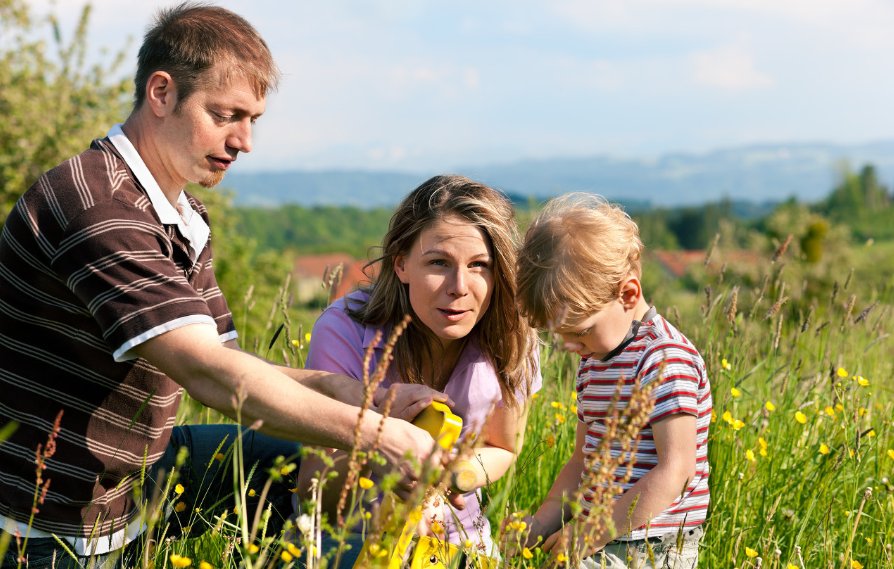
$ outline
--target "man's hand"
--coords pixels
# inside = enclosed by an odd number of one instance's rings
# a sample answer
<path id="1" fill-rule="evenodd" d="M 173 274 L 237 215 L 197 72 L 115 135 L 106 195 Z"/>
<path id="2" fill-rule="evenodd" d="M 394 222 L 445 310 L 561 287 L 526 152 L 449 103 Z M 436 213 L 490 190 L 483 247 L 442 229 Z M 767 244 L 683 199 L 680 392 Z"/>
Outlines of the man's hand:
<path id="1" fill-rule="evenodd" d="M 379 449 L 388 463 L 387 470 L 397 470 L 403 477 L 397 485 L 395 491 L 400 498 L 406 500 L 417 489 L 419 476 L 419 468 L 423 463 L 439 464 L 442 451 L 430 434 L 424 430 L 404 420 L 389 417 L 384 419 Z"/>
<path id="2" fill-rule="evenodd" d="M 394 397 L 389 414 L 390 416 L 407 421 L 411 421 L 434 401 L 442 402 L 451 407 L 455 404 L 446 394 L 435 390 L 425 385 L 397 383 L 386 389 L 380 387 L 374 395 L 373 402 L 378 411 L 382 408 L 390 396 Z"/>

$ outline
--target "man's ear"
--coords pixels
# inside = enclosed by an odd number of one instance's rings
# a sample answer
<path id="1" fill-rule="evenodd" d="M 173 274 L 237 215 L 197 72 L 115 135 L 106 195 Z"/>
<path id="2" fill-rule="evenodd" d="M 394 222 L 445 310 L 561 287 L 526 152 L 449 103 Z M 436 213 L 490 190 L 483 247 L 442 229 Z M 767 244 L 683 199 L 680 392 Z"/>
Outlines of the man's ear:
<path id="1" fill-rule="evenodd" d="M 620 300 L 626 309 L 630 310 L 636 307 L 642 297 L 642 288 L 639 279 L 635 276 L 628 277 L 622 282 L 620 292 Z"/>
<path id="2" fill-rule="evenodd" d="M 150 108 L 155 116 L 160 118 L 172 114 L 176 106 L 177 100 L 177 92 L 175 84 L 172 77 L 166 71 L 155 71 L 149 77 L 146 84 L 146 91 L 145 102 Z"/>
<path id="3" fill-rule="evenodd" d="M 406 259 L 404 255 L 397 255 L 394 259 L 394 264 L 393 264 L 395 273 L 400 281 L 406 285 L 409 281 L 409 277 L 407 273 L 405 265 Z"/>

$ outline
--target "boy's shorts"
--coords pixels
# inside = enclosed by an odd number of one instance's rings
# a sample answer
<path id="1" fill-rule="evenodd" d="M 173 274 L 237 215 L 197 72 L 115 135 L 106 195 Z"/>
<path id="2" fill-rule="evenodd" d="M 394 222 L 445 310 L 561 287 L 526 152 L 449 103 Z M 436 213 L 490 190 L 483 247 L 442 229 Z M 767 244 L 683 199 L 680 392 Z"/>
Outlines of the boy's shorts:
<path id="1" fill-rule="evenodd" d="M 677 532 L 666 534 L 662 536 L 636 540 L 624 541 L 617 540 L 610 542 L 601 550 L 581 563 L 581 569 L 693 569 L 697 567 L 699 542 L 703 534 L 703 529 L 699 526 L 691 530 L 686 531 L 681 535 Z"/>

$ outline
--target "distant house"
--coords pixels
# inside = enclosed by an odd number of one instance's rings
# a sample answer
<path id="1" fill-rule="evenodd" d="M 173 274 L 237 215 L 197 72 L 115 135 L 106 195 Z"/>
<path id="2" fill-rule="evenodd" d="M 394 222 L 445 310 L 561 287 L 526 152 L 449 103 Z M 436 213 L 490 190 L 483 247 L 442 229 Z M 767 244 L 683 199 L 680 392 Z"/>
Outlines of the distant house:
<path id="1" fill-rule="evenodd" d="M 716 273 L 723 269 L 739 273 L 756 273 L 762 264 L 769 261 L 768 257 L 752 250 L 738 249 L 730 250 L 716 249 L 711 256 L 710 262 L 706 268 L 708 272 Z M 666 272 L 670 276 L 677 278 L 683 277 L 693 268 L 705 266 L 706 250 L 653 250 L 650 255 Z"/>
<path id="2" fill-rule="evenodd" d="M 366 262 L 357 260 L 347 254 L 341 253 L 310 255 L 296 258 L 293 270 L 293 279 L 295 288 L 296 300 L 301 303 L 306 303 L 316 300 L 325 301 L 329 298 L 333 299 L 338 298 L 354 290 L 358 287 L 369 283 L 369 278 L 363 273 L 363 268 Z"/>

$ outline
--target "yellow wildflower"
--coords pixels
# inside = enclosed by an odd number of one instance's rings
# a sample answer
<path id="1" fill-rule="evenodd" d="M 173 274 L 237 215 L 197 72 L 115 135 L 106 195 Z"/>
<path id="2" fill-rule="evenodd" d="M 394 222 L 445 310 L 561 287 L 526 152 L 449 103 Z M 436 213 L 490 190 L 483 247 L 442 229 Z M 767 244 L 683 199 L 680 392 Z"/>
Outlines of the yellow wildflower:
<path id="1" fill-rule="evenodd" d="M 248 496 L 250 497 L 254 497 L 256 496 L 256 492 L 254 489 L 250 488 L 248 491 Z"/>
<path id="2" fill-rule="evenodd" d="M 856 380 L 859 386 L 864 387 L 868 387 L 870 384 L 869 380 L 862 376 L 857 376 Z"/>
<path id="3" fill-rule="evenodd" d="M 545 442 L 548 448 L 551 448 L 555 446 L 556 442 L 556 436 L 551 433 L 545 437 Z"/>
<path id="4" fill-rule="evenodd" d="M 758 440 L 759 447 L 759 452 L 760 456 L 765 457 L 767 456 L 767 446 L 768 448 L 767 442 L 763 437 L 759 437 Z"/>
<path id="5" fill-rule="evenodd" d="M 563 553 L 561 553 L 556 557 L 556 561 L 559 563 L 564 563 L 568 561 L 568 557 Z"/>
<path id="6" fill-rule="evenodd" d="M 539 397 L 539 393 L 536 392 L 532 394 L 531 397 L 532 400 L 537 399 Z"/>
<path id="7" fill-rule="evenodd" d="M 716 422 L 717 418 L 716 412 L 715 412 L 712 408 L 710 421 L 712 424 Z"/>
<path id="8" fill-rule="evenodd" d="M 572 390 L 570 393 L 570 399 L 572 402 L 576 402 L 577 398 L 577 392 L 576 390 Z"/>
<path id="9" fill-rule="evenodd" d="M 522 557 L 527 560 L 529 560 L 533 558 L 533 554 L 529 548 L 525 547 L 522 551 Z"/>
<path id="10" fill-rule="evenodd" d="M 740 397 L 742 393 L 741 390 L 736 387 L 732 387 L 730 391 L 733 398 L 736 398 Z"/>
<path id="11" fill-rule="evenodd" d="M 255 554 L 259 552 L 259 548 L 257 544 L 251 543 L 248 547 L 248 552 L 251 554 Z"/>
<path id="12" fill-rule="evenodd" d="M 185 502 L 181 501 L 180 501 L 175 504 L 174 509 L 175 512 L 180 513 L 186 510 L 187 506 Z"/>
<path id="13" fill-rule="evenodd" d="M 870 429 L 866 434 L 866 435 L 868 438 L 872 438 L 876 436 L 876 433 L 874 429 Z"/>
<path id="14" fill-rule="evenodd" d="M 753 450 L 751 449 L 747 449 L 745 453 L 745 459 L 751 462 L 755 462 L 756 460 L 755 454 Z"/>
<path id="15" fill-rule="evenodd" d="M 807 423 L 807 416 L 801 411 L 800 410 L 795 413 L 795 420 L 802 425 Z"/>
<path id="16" fill-rule="evenodd" d="M 358 483 L 361 489 L 368 490 L 373 487 L 374 483 L 370 478 L 360 476 Z"/>
<path id="17" fill-rule="evenodd" d="M 288 543 L 286 546 L 287 551 L 292 555 L 295 557 L 300 557 L 302 553 L 302 551 L 296 546 L 292 543 Z"/>
<path id="18" fill-rule="evenodd" d="M 787 563 L 786 569 L 800 569 L 799 567 L 793 564 L 789 563 L 788 565 Z"/>
<path id="19" fill-rule="evenodd" d="M 851 560 L 851 568 L 854 569 L 863 569 L 863 564 L 856 560 Z"/>
<path id="20" fill-rule="evenodd" d="M 555 409 L 560 409 L 558 410 L 564 411 L 566 408 L 564 404 L 560 402 L 556 401 L 552 401 L 551 403 L 551 407 Z"/>
<path id="21" fill-rule="evenodd" d="M 819 449 L 819 453 L 823 455 L 828 455 L 830 452 L 830 447 L 825 443 L 821 443 Z"/>
<path id="22" fill-rule="evenodd" d="M 733 418 L 731 412 L 727 410 L 722 415 L 722 419 L 729 424 L 733 424 Z"/>
<path id="23" fill-rule="evenodd" d="M 564 415 L 557 413 L 555 415 L 555 421 L 560 424 L 564 423 L 566 419 Z"/>
<path id="24" fill-rule="evenodd" d="M 893 460 L 894 460 L 894 449 L 888 449 L 887 452 L 888 457 Z"/>
<path id="25" fill-rule="evenodd" d="M 748 558 L 754 558 L 758 556 L 758 552 L 755 550 L 746 546 L 745 549 L 745 553 Z"/>
<path id="26" fill-rule="evenodd" d="M 292 346 L 293 346 L 296 348 L 300 348 L 301 345 L 299 341 L 300 340 L 294 339 L 291 342 Z"/>
<path id="27" fill-rule="evenodd" d="M 737 431 L 744 427 L 746 423 L 736 418 L 732 424 L 733 430 Z"/>
<path id="28" fill-rule="evenodd" d="M 830 417 L 834 417 L 835 415 L 835 411 L 833 407 L 831 406 L 826 406 L 824 410 L 825 413 Z"/>
<path id="29" fill-rule="evenodd" d="M 311 338 L 312 337 L 310 332 L 306 332 L 304 336 L 304 338 L 306 342 L 310 342 Z"/>
<path id="30" fill-rule="evenodd" d="M 174 491 L 177 496 L 182 495 L 185 490 L 184 486 L 179 483 L 175 485 Z"/>
<path id="31" fill-rule="evenodd" d="M 849 374 L 847 370 L 841 367 L 839 367 L 836 372 L 837 376 L 841 378 L 846 378 L 850 375 Z"/>
<path id="32" fill-rule="evenodd" d="M 214 459 L 218 461 L 218 462 L 222 462 L 225 458 L 225 456 L 223 453 L 219 452 L 215 454 Z"/>
<path id="33" fill-rule="evenodd" d="M 858 416 L 861 417 L 865 416 L 867 412 L 867 409 L 864 407 L 859 407 L 858 410 Z"/>
<path id="34" fill-rule="evenodd" d="M 521 533 L 527 528 L 527 522 L 520 520 L 514 520 L 508 524 L 508 529 L 514 531 Z"/>
<path id="35" fill-rule="evenodd" d="M 286 563 L 290 563 L 294 558 L 289 552 L 285 550 L 281 552 L 280 557 L 282 561 Z"/>
<path id="36" fill-rule="evenodd" d="M 199 564 L 199 569 L 214 569 L 212 565 L 208 562 L 203 560 Z"/>
<path id="37" fill-rule="evenodd" d="M 571 413 L 576 415 L 578 411 L 578 409 L 577 405 L 573 404 L 569 407 L 569 410 Z"/>
<path id="38" fill-rule="evenodd" d="M 727 371 L 731 370 L 731 365 L 727 358 L 722 358 L 721 363 L 722 370 L 723 369 Z"/>
<path id="39" fill-rule="evenodd" d="M 836 403 L 835 408 L 836 411 L 840 412 L 844 411 L 844 405 L 839 402 L 840 403 Z"/>
<path id="40" fill-rule="evenodd" d="M 183 556 L 176 554 L 171 554 L 170 559 L 172 566 L 176 568 L 180 569 L 188 567 L 192 564 L 192 560 L 188 557 Z"/>
<path id="41" fill-rule="evenodd" d="M 772 412 L 776 410 L 776 407 L 774 403 L 768 400 L 765 404 L 764 406 L 765 408 L 768 412 Z"/>

